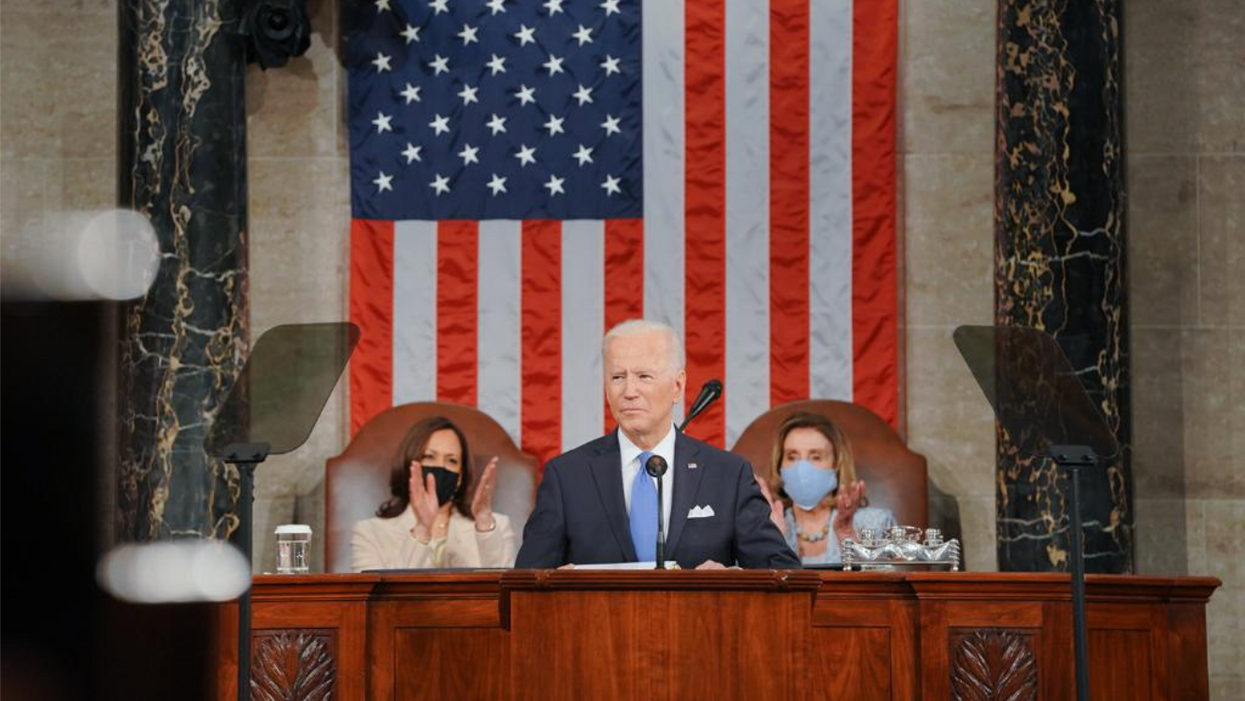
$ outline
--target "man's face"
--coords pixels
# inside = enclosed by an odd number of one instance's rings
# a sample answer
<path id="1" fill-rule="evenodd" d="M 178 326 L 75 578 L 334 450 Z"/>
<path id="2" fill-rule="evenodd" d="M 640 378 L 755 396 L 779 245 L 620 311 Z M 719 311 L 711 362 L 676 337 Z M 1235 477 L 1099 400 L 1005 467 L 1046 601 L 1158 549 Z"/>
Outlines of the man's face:
<path id="1" fill-rule="evenodd" d="M 683 370 L 673 371 L 670 356 L 672 351 L 666 334 L 656 331 L 650 333 L 616 337 L 609 342 L 604 357 L 606 392 L 612 415 L 631 440 L 641 437 L 660 439 L 672 424 L 673 407 L 682 399 L 687 374 Z"/>

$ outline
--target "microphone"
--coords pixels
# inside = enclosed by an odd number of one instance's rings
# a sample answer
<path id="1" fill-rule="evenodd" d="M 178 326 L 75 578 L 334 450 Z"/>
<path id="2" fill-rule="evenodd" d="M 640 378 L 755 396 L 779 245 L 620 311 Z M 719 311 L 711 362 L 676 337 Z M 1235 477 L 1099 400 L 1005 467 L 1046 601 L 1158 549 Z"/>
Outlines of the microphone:
<path id="1" fill-rule="evenodd" d="M 665 544 L 664 521 L 664 481 L 662 477 L 668 469 L 668 465 L 665 459 L 658 455 L 652 455 L 645 464 L 645 472 L 650 476 L 656 478 L 658 499 L 657 514 L 656 569 L 665 569 L 665 557 L 664 552 Z"/>
<path id="2" fill-rule="evenodd" d="M 723 386 L 721 381 L 717 379 L 709 379 L 702 387 L 699 394 L 689 409 L 689 411 L 679 429 L 682 432 L 693 419 L 702 413 L 714 402 L 721 397 Z"/>

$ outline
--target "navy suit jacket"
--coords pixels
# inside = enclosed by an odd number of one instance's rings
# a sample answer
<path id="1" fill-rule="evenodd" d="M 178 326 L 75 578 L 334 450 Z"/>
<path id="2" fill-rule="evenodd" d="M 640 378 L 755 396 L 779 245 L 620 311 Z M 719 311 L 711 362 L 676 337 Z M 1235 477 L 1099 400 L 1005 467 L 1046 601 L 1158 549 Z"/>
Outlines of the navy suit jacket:
<path id="1" fill-rule="evenodd" d="M 748 568 L 799 569 L 801 564 L 770 517 L 770 507 L 760 491 L 750 466 L 743 458 L 677 432 L 675 444 L 672 507 L 667 531 L 666 560 L 676 560 L 682 568 L 692 568 L 708 560 Z M 534 510 L 526 524 L 522 546 L 515 561 L 518 568 L 553 568 L 568 563 L 582 564 L 636 562 L 622 486 L 619 442 L 616 431 L 552 459 L 546 466 Z M 690 509 L 711 506 L 714 513 L 712 517 L 688 519 Z"/>

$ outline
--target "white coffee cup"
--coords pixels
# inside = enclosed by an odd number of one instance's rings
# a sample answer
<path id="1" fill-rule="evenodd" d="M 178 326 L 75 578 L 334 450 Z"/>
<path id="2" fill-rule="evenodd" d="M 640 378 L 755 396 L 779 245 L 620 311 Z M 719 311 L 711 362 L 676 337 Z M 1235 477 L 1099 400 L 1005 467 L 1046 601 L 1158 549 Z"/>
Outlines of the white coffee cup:
<path id="1" fill-rule="evenodd" d="M 309 574 L 309 546 L 312 534 L 312 530 L 309 525 L 301 524 L 288 524 L 275 527 L 275 533 L 277 541 L 276 569 L 278 574 Z"/>

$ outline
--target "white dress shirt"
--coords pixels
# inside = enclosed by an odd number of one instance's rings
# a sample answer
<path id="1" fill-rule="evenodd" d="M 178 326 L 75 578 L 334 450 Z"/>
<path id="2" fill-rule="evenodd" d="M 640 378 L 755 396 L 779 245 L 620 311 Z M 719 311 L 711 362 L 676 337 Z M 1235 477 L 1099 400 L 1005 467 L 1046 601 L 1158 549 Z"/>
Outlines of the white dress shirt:
<path id="1" fill-rule="evenodd" d="M 649 453 L 660 456 L 666 460 L 668 468 L 662 479 L 663 483 L 662 505 L 663 521 L 663 532 L 669 532 L 675 468 L 674 457 L 676 429 L 671 425 L 670 430 Z M 633 443 L 620 428 L 618 432 L 623 491 L 627 511 L 630 515 L 632 490 L 635 478 L 641 473 L 642 468 L 639 462 L 639 456 L 644 451 Z M 656 487 L 656 480 L 645 473 L 644 477 L 653 480 Z"/>

